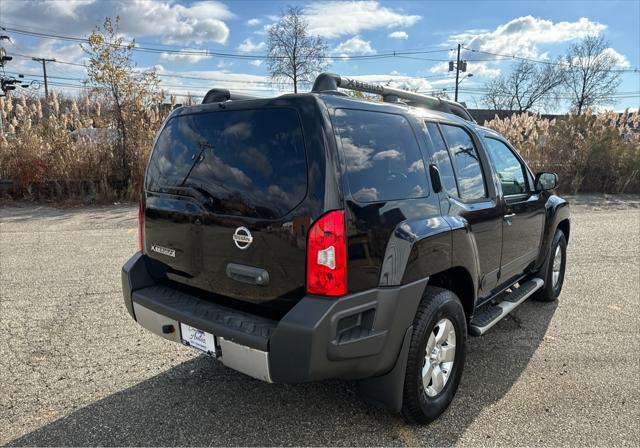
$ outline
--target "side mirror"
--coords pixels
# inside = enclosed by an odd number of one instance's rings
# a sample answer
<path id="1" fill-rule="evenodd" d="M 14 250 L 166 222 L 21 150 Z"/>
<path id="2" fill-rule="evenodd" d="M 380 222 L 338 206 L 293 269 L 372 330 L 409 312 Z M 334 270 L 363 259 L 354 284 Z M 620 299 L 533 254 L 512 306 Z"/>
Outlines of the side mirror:
<path id="1" fill-rule="evenodd" d="M 558 177 L 556 173 L 546 172 L 538 172 L 535 177 L 535 187 L 536 191 L 546 191 L 555 189 L 558 185 Z"/>

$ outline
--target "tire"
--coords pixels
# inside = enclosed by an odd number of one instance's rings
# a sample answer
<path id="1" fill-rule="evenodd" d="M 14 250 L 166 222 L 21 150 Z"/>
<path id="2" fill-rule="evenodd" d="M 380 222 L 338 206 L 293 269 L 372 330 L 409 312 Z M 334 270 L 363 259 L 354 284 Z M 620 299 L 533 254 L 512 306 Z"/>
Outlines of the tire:
<path id="1" fill-rule="evenodd" d="M 567 243 L 563 232 L 558 229 L 555 233 L 550 249 L 544 264 L 538 273 L 540 277 L 544 280 L 544 286 L 537 291 L 532 297 L 536 300 L 546 302 L 551 302 L 557 300 L 561 292 L 563 284 L 566 266 L 566 253 Z M 555 257 L 559 252 L 560 260 L 559 266 L 555 261 Z M 554 269 L 558 268 L 557 275 L 557 280 L 554 281 Z"/>
<path id="2" fill-rule="evenodd" d="M 463 307 L 457 296 L 451 291 L 435 287 L 427 287 L 415 316 L 404 382 L 401 414 L 408 423 L 417 424 L 426 424 L 436 419 L 448 407 L 456 392 L 461 378 L 465 359 L 466 319 Z M 451 347 L 451 331 L 455 334 L 454 348 L 447 350 L 446 346 Z M 433 380 L 435 375 L 440 382 L 444 379 L 444 385 L 441 389 Z M 440 372 L 447 372 L 446 379 L 435 373 L 436 364 Z M 427 357 L 427 344 L 438 350 L 431 352 L 431 356 Z M 427 373 L 428 385 L 423 383 L 423 369 Z M 452 364 L 440 361 L 449 360 L 450 353 L 454 353 Z M 444 334 L 445 338 L 440 335 L 441 330 Z"/>

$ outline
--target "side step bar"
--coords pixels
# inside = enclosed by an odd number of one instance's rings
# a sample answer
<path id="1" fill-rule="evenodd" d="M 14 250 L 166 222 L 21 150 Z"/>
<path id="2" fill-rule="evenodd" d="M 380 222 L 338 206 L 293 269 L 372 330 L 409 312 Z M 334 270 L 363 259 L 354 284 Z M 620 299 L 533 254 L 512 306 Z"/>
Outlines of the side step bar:
<path id="1" fill-rule="evenodd" d="M 509 292 L 503 293 L 496 298 L 500 302 L 482 306 L 474 316 L 469 327 L 469 333 L 474 336 L 480 336 L 484 334 L 499 321 L 502 319 L 544 285 L 544 281 L 539 278 L 534 278 L 525 282 L 518 287 L 513 289 Z"/>

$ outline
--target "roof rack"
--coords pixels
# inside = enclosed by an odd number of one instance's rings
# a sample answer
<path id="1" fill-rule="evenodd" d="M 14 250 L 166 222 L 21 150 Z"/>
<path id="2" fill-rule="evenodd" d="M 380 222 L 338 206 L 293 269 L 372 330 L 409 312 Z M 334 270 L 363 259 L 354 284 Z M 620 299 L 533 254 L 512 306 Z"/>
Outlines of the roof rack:
<path id="1" fill-rule="evenodd" d="M 391 87 L 368 83 L 344 77 L 331 73 L 322 73 L 316 78 L 311 92 L 318 93 L 336 93 L 338 88 L 375 94 L 382 96 L 384 102 L 395 103 L 400 102 L 412 106 L 425 108 L 453 114 L 468 121 L 474 122 L 473 118 L 462 104 L 449 100 L 444 100 L 440 98 Z"/>
<path id="2" fill-rule="evenodd" d="M 202 104 L 221 102 L 230 101 L 243 100 L 256 99 L 260 97 L 241 94 L 233 93 L 226 89 L 213 88 L 208 91 L 202 100 Z"/>

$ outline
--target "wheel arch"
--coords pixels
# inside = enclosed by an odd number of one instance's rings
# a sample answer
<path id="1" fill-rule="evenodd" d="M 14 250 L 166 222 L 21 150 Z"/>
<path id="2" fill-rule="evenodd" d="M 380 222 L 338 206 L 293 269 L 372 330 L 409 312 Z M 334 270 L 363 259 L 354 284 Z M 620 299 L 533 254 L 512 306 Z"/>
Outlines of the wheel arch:
<path id="1" fill-rule="evenodd" d="M 562 230 L 568 243 L 570 231 L 570 216 L 569 205 L 567 201 L 555 195 L 551 195 L 547 200 L 545 207 L 545 224 L 541 244 L 541 248 L 535 267 L 536 270 L 541 268 L 547 259 L 549 250 L 554 236 L 557 229 Z"/>
<path id="2" fill-rule="evenodd" d="M 568 244 L 570 232 L 570 220 L 567 218 L 559 222 L 557 228 L 561 230 L 563 233 Z"/>
<path id="3" fill-rule="evenodd" d="M 474 311 L 476 295 L 474 290 L 475 286 L 471 275 L 467 269 L 461 266 L 455 266 L 430 276 L 427 286 L 434 286 L 443 288 L 451 291 L 457 295 L 463 306 L 467 320 L 469 321 Z"/>

